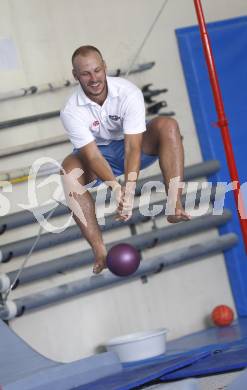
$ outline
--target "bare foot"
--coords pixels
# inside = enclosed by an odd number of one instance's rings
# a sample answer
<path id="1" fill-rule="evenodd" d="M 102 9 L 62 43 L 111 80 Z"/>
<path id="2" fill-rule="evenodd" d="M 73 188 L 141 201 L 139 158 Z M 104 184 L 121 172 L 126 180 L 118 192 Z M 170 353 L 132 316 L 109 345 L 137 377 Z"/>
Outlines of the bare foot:
<path id="1" fill-rule="evenodd" d="M 174 215 L 169 215 L 167 218 L 168 222 L 173 223 L 177 223 L 179 222 L 191 220 L 191 218 L 185 211 L 182 207 L 177 207 Z"/>
<path id="2" fill-rule="evenodd" d="M 106 266 L 106 262 L 104 261 L 95 261 L 93 268 L 93 272 L 94 274 L 98 274 L 102 272 L 103 269 L 107 268 Z"/>
<path id="3" fill-rule="evenodd" d="M 105 246 L 102 247 L 96 251 L 95 252 L 95 256 L 93 268 L 93 272 L 94 274 L 98 274 L 103 271 L 104 268 L 108 268 L 106 266 L 106 260 L 107 252 Z"/>

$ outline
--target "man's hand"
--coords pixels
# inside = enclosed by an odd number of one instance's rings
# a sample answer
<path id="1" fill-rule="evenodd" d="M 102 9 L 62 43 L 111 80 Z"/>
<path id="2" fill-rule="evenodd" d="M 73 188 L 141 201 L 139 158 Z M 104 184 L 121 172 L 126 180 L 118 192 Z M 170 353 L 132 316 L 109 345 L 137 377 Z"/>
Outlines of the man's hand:
<path id="1" fill-rule="evenodd" d="M 124 222 L 130 219 L 132 215 L 134 199 L 136 182 L 128 182 L 128 183 L 120 189 L 122 190 L 118 192 L 117 197 L 118 206 L 117 209 L 117 215 L 116 220 L 118 221 L 122 221 Z"/>

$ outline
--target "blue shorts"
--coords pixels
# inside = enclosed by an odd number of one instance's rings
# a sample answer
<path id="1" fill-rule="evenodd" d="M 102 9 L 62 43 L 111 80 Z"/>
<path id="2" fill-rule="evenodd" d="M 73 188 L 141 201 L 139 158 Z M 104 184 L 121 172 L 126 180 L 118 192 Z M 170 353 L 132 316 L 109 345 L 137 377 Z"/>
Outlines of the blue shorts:
<path id="1" fill-rule="evenodd" d="M 124 140 L 114 140 L 108 145 L 98 145 L 98 147 L 104 157 L 110 165 L 115 176 L 121 176 L 124 172 Z M 142 152 L 141 157 L 141 164 L 140 169 L 144 169 L 153 164 L 157 160 L 158 156 L 156 155 L 148 155 Z M 97 180 L 97 183 L 94 184 L 97 185 L 101 183 L 101 180 Z M 74 153 L 78 152 L 75 148 Z"/>

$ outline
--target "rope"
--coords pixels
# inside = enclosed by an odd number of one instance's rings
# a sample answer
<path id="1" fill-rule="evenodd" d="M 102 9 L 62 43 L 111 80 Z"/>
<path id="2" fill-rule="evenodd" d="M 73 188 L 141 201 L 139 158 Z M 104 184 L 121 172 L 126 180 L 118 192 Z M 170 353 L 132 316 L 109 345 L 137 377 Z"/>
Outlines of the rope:
<path id="1" fill-rule="evenodd" d="M 44 229 L 42 225 L 41 224 L 37 236 L 33 244 L 28 253 L 24 259 L 22 264 L 14 280 L 11 284 L 7 290 L 3 295 L 2 293 L 2 298 L 3 304 L 6 303 L 8 297 L 10 293 L 13 289 L 21 274 L 28 261 L 32 254 L 39 240 Z M 48 215 L 46 220 L 48 221 L 52 215 L 54 213 L 57 206 L 55 208 L 50 211 Z"/>
<path id="2" fill-rule="evenodd" d="M 153 22 L 147 32 L 145 36 L 130 65 L 125 75 L 127 77 L 130 73 L 138 58 L 141 52 L 147 41 L 159 19 L 162 13 L 168 2 L 168 0 L 165 0 L 162 5 L 155 18 Z"/>

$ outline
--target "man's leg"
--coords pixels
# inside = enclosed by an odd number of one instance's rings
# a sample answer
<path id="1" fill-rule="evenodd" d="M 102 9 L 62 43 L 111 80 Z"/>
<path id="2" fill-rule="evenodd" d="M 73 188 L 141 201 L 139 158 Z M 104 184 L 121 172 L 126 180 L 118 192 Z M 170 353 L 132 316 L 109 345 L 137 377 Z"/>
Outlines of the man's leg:
<path id="1" fill-rule="evenodd" d="M 73 213 L 73 216 L 83 235 L 91 246 L 94 253 L 95 259 L 93 270 L 94 273 L 98 273 L 102 271 L 102 269 L 106 267 L 106 256 L 107 252 L 103 240 L 101 231 L 98 224 L 95 212 L 95 203 L 91 195 L 84 187 L 88 183 L 95 179 L 94 175 L 88 171 L 87 167 L 84 167 L 80 159 L 77 155 L 71 154 L 65 158 L 62 164 L 63 170 L 61 173 L 65 194 L 68 206 Z M 79 177 L 71 172 L 76 169 L 80 169 L 85 172 Z"/>
<path id="2" fill-rule="evenodd" d="M 184 161 L 184 152 L 180 133 L 178 125 L 174 119 L 165 117 L 157 117 L 150 121 L 147 126 L 147 130 L 144 134 L 143 143 L 143 153 L 151 155 L 158 155 L 160 167 L 161 169 L 167 194 L 168 194 L 170 180 L 175 177 L 179 177 L 181 182 L 183 181 Z M 179 188 L 176 199 L 172 199 L 175 205 L 175 211 L 174 215 L 169 215 L 167 219 L 172 223 L 189 220 L 190 218 L 184 210 L 181 200 L 182 189 Z"/>

